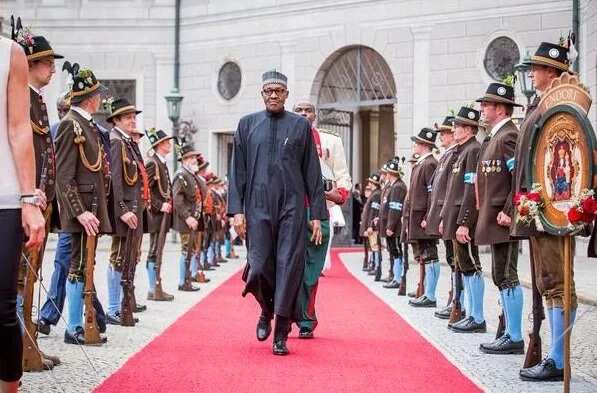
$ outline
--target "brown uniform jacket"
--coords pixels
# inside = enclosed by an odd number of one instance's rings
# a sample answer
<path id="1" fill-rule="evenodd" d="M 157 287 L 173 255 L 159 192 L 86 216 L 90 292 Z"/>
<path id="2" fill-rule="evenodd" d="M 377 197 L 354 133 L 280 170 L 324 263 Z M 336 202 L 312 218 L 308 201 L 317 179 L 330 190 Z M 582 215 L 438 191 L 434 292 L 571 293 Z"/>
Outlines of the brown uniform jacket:
<path id="1" fill-rule="evenodd" d="M 535 125 L 538 121 L 540 117 L 540 113 L 536 110 L 540 100 L 537 96 L 532 104 L 528 106 L 524 121 L 521 126 L 517 141 L 515 153 L 515 171 L 513 177 L 513 184 L 512 191 L 514 196 L 520 192 L 528 192 L 528 187 L 526 173 L 526 163 L 531 149 L 530 142 L 531 134 Z M 537 231 L 533 222 L 529 225 L 516 223 L 516 211 L 512 217 L 512 224 L 510 230 L 511 235 L 518 238 L 526 238 L 530 236 L 536 236 L 542 233 Z"/>
<path id="2" fill-rule="evenodd" d="M 57 174 L 57 191 L 60 207 L 60 218 L 62 230 L 66 232 L 77 233 L 82 232 L 83 228 L 77 220 L 77 216 L 92 209 L 92 203 L 96 201 L 97 209 L 96 217 L 100 220 L 100 233 L 110 233 L 112 229 L 108 209 L 107 197 L 110 191 L 110 164 L 104 151 L 102 142 L 99 135 L 99 130 L 95 124 L 78 113 L 71 109 L 60 122 L 55 141 Z"/>
<path id="3" fill-rule="evenodd" d="M 33 131 L 33 143 L 35 155 L 36 169 L 36 187 L 40 187 L 42 173 L 45 177 L 45 183 L 43 189 L 49 202 L 53 201 L 55 197 L 56 168 L 54 144 L 51 137 L 47 111 L 47 109 L 42 96 L 37 94 L 34 90 L 30 88 L 30 112 L 31 124 Z"/>
<path id="4" fill-rule="evenodd" d="M 439 226 L 441 219 L 440 214 L 444 204 L 447 186 L 447 181 L 452 169 L 452 166 L 458 157 L 457 152 L 457 145 L 453 145 L 445 151 L 439 160 L 437 168 L 433 176 L 431 199 L 431 203 L 429 211 L 426 218 L 427 225 L 425 229 L 426 233 L 435 237 L 441 237 L 439 230 Z"/>
<path id="5" fill-rule="evenodd" d="M 474 237 L 477 218 L 477 214 L 475 192 L 475 183 L 476 171 L 480 148 L 480 144 L 475 137 L 471 137 L 468 141 L 457 147 L 457 153 L 458 157 L 452 166 L 452 169 L 448 179 L 446 196 L 443 208 L 440 214 L 443 222 L 443 233 L 442 238 L 445 240 L 452 240 L 456 238 L 456 231 L 459 226 L 464 226 L 468 227 L 470 236 Z"/>
<path id="6" fill-rule="evenodd" d="M 149 212 L 148 219 L 148 233 L 159 233 L 163 214 L 161 211 L 162 204 L 167 202 L 172 201 L 172 197 L 171 182 L 168 168 L 166 164 L 161 161 L 157 154 L 155 154 L 145 162 L 148 177 L 151 197 L 151 202 L 148 208 Z M 172 220 L 170 215 L 169 226 L 172 226 Z"/>
<path id="7" fill-rule="evenodd" d="M 363 211 L 363 216 L 361 224 L 362 233 L 366 232 L 369 227 L 373 228 L 373 230 L 377 230 L 373 224 L 375 219 L 379 216 L 381 205 L 380 203 L 381 199 L 381 191 L 378 187 L 377 189 L 373 191 L 364 206 Z"/>
<path id="8" fill-rule="evenodd" d="M 518 130 L 515 124 L 510 120 L 482 143 L 477 168 L 477 204 L 479 209 L 475 239 L 476 244 L 480 245 L 502 243 L 510 241 L 509 228 L 497 224 L 497 215 L 502 211 L 511 218 L 513 213 L 512 174 L 515 168 L 514 157 L 518 135 Z"/>
<path id="9" fill-rule="evenodd" d="M 119 218 L 123 215 L 134 210 L 138 221 L 137 232 L 143 231 L 143 214 L 145 201 L 142 200 L 143 182 L 141 171 L 144 164 L 141 157 L 138 155 L 133 146 L 134 142 L 127 136 L 125 136 L 115 128 L 110 131 L 111 154 L 112 186 L 113 204 L 115 223 L 113 230 L 113 234 L 117 236 L 126 236 L 128 231 L 128 226 Z"/>
<path id="10" fill-rule="evenodd" d="M 407 189 L 407 194 L 404 202 L 402 218 L 402 223 L 400 235 L 400 242 L 403 243 L 407 243 L 409 242 L 408 237 L 408 233 L 407 231 L 409 219 L 408 215 L 409 213 L 409 205 L 410 205 L 408 197 L 408 191 Z"/>
<path id="11" fill-rule="evenodd" d="M 384 236 L 387 229 L 393 232 L 395 236 L 400 236 L 402 227 L 402 215 L 404 207 L 404 204 L 407 192 L 407 188 L 405 184 L 401 179 L 397 179 L 394 183 L 391 184 L 390 189 L 388 205 L 388 211 L 386 224 L 384 230 Z"/>
<path id="12" fill-rule="evenodd" d="M 198 177 L 183 166 L 176 174 L 173 183 L 172 189 L 174 205 L 173 228 L 180 233 L 189 233 L 190 229 L 187 225 L 185 220 L 191 216 L 201 222 L 203 198 Z"/>
<path id="13" fill-rule="evenodd" d="M 391 186 L 387 181 L 381 190 L 380 197 L 380 207 L 378 224 L 376 229 L 380 234 L 380 236 L 385 238 L 386 236 L 385 232 L 387 224 L 389 209 L 389 198 L 391 190 Z"/>
<path id="14" fill-rule="evenodd" d="M 430 207 L 433 175 L 437 167 L 438 163 L 435 157 L 431 153 L 419 161 L 413 168 L 411 175 L 410 186 L 408 194 L 409 198 L 408 241 L 416 240 L 431 239 L 435 238 L 434 236 L 427 234 L 420 224 L 426 217 Z"/>

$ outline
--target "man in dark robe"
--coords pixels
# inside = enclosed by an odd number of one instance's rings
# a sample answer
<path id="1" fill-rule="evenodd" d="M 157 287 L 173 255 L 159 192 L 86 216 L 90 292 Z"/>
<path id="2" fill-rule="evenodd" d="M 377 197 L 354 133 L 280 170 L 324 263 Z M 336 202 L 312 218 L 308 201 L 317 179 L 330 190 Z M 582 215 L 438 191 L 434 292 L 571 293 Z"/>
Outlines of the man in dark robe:
<path id="1" fill-rule="evenodd" d="M 288 96 L 287 77 L 276 71 L 268 71 L 263 76 L 262 98 L 267 109 L 244 117 L 240 120 L 234 139 L 234 149 L 229 192 L 228 215 L 234 217 L 234 228 L 243 238 L 247 233 L 248 263 L 243 276 L 247 286 L 242 294 L 253 293 L 262 310 L 257 326 L 257 339 L 264 342 L 271 334 L 271 321 L 276 314 L 273 350 L 274 355 L 288 355 L 286 344 L 289 328 L 289 318 L 293 315 L 295 300 L 304 274 L 307 225 L 312 229 L 312 241 L 321 245 L 322 234 L 320 220 L 328 218 L 320 166 L 309 123 L 306 119 L 284 109 L 284 104 Z M 305 211 L 308 204 L 311 221 L 307 223 Z"/>

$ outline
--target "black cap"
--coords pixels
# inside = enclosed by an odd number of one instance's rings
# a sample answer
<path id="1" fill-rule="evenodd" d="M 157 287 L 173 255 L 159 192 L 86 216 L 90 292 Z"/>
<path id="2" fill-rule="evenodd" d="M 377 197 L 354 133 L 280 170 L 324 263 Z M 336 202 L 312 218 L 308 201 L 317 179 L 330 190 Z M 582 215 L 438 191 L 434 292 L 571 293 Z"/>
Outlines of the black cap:
<path id="1" fill-rule="evenodd" d="M 381 181 L 381 178 L 379 173 L 378 172 L 374 172 L 369 176 L 368 181 L 369 182 L 376 185 L 380 185 Z"/>
<path id="2" fill-rule="evenodd" d="M 476 100 L 476 102 L 487 102 L 500 103 L 519 107 L 523 106 L 516 103 L 515 100 L 514 88 L 506 84 L 500 83 L 491 83 L 488 87 L 484 96 Z"/>
<path id="3" fill-rule="evenodd" d="M 420 143 L 428 145 L 432 147 L 435 147 L 435 143 L 437 136 L 437 132 L 434 130 L 430 128 L 422 128 L 417 136 L 411 136 L 411 140 L 417 143 Z"/>
<path id="4" fill-rule="evenodd" d="M 542 42 L 532 57 L 523 63 L 529 65 L 540 65 L 552 67 L 562 71 L 568 71 L 570 63 L 568 57 L 569 49 L 563 46 L 546 42 Z"/>
<path id="5" fill-rule="evenodd" d="M 70 62 L 66 61 L 63 65 L 63 71 L 66 70 L 72 76 L 73 83 L 70 95 L 71 95 L 71 102 L 74 104 L 79 103 L 88 98 L 96 94 L 100 94 L 106 92 L 108 89 L 103 86 L 96 78 L 94 74 L 90 69 L 86 68 L 81 69 L 78 63 L 71 64 Z"/>
<path id="6" fill-rule="evenodd" d="M 480 112 L 474 109 L 469 107 L 463 106 L 460 110 L 455 118 L 454 123 L 463 124 L 472 126 L 477 127 L 479 126 L 480 116 Z"/>
<path id="7" fill-rule="evenodd" d="M 137 110 L 135 106 L 129 103 L 129 101 L 125 98 L 121 98 L 115 100 L 106 102 L 107 109 L 110 112 L 110 116 L 106 118 L 106 121 L 113 123 L 113 119 L 114 117 L 130 113 L 138 114 L 142 111 Z"/>

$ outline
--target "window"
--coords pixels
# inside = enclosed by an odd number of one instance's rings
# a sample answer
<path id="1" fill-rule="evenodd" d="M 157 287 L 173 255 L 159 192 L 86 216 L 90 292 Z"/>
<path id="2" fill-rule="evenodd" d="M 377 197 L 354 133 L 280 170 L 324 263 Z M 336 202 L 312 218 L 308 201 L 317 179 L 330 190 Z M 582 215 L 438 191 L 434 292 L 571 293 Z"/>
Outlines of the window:
<path id="1" fill-rule="evenodd" d="M 217 86 L 219 94 L 226 100 L 230 100 L 235 97 L 238 93 L 240 89 L 241 85 L 242 76 L 240 68 L 236 63 L 232 62 L 226 62 L 221 68 L 219 72 Z"/>
<path id="2" fill-rule="evenodd" d="M 520 62 L 520 52 L 518 46 L 511 38 L 504 36 L 500 36 L 491 41 L 485 53 L 484 66 L 488 74 L 496 81 L 500 82 L 509 74 L 514 74 L 514 66 Z"/>

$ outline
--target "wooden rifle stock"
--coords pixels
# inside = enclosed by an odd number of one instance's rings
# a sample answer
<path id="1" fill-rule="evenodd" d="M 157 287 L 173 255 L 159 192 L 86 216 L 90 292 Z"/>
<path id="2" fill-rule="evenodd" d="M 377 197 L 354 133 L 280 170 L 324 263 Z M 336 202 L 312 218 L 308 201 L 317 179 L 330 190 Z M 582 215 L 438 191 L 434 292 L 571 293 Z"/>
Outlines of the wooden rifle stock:
<path id="1" fill-rule="evenodd" d="M 532 367 L 540 363 L 542 359 L 542 344 L 540 334 L 540 332 L 542 321 L 545 317 L 544 313 L 543 302 L 541 295 L 538 290 L 536 283 L 537 279 L 534 262 L 534 251 L 531 245 L 530 250 L 530 255 L 532 290 L 532 315 L 533 323 L 532 330 L 529 334 L 529 342 L 523 367 L 526 368 Z"/>
<path id="2" fill-rule="evenodd" d="M 189 241 L 185 258 L 185 268 L 184 289 L 191 289 L 192 287 L 191 266 L 191 262 L 195 247 L 196 239 L 195 240 L 196 235 L 196 231 L 190 230 L 189 235 Z"/>
<path id="3" fill-rule="evenodd" d="M 506 329 L 505 323 L 505 319 L 504 312 L 502 311 L 499 316 L 498 319 L 498 325 L 495 338 L 496 340 L 501 337 L 505 334 L 505 327 Z"/>
<path id="4" fill-rule="evenodd" d="M 122 278 L 121 283 L 123 291 L 120 316 L 121 320 L 121 326 L 135 326 L 133 311 L 135 307 L 134 296 L 134 288 L 133 284 L 135 264 L 137 263 L 138 238 L 137 236 L 138 230 L 128 227 L 125 245 L 125 259 L 123 260 L 122 271 Z M 136 214 L 137 208 L 137 204 L 136 200 L 133 204 L 132 212 Z"/>
<path id="5" fill-rule="evenodd" d="M 402 274 L 399 288 L 398 293 L 399 296 L 405 296 L 406 294 L 407 278 L 407 272 L 409 268 L 409 259 L 408 242 L 407 244 L 406 242 L 402 244 L 404 245 L 403 252 L 403 274 Z"/>
<path id="6" fill-rule="evenodd" d="M 424 295 L 425 291 L 425 283 L 424 285 L 425 279 L 425 265 L 424 260 L 423 262 L 420 256 L 419 259 L 419 281 L 417 285 L 416 295 L 416 299 Z"/>
<path id="7" fill-rule="evenodd" d="M 460 300 L 461 295 L 463 288 L 463 284 L 462 275 L 457 266 L 454 273 L 454 293 L 452 299 L 452 307 L 449 320 L 449 324 L 454 324 L 462 319 L 462 306 Z"/>
<path id="8" fill-rule="evenodd" d="M 84 300 L 85 308 L 84 337 L 86 345 L 100 345 L 102 340 L 101 339 L 97 322 L 96 311 L 93 302 L 95 292 L 94 283 L 94 276 L 95 254 L 97 240 L 97 236 L 86 236 L 86 255 L 85 278 Z M 95 215 L 97 215 L 97 197 L 94 197 L 92 204 L 91 212 Z"/>
<path id="9" fill-rule="evenodd" d="M 154 300 L 160 300 L 164 299 L 164 294 L 162 284 L 161 274 L 161 270 L 163 258 L 163 253 L 165 245 L 167 233 L 169 232 L 169 214 L 164 212 L 161 220 L 160 229 L 157 240 L 156 261 L 156 284 L 154 294 Z"/>

